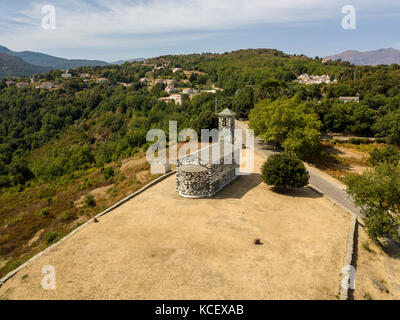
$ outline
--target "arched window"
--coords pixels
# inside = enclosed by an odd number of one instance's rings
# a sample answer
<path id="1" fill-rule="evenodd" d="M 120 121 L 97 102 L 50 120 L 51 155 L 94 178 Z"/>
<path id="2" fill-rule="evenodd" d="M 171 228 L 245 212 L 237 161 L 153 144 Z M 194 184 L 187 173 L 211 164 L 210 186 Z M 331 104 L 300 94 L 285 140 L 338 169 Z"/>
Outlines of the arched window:
<path id="1" fill-rule="evenodd" d="M 223 118 L 222 125 L 224 127 L 228 126 L 227 125 L 227 119 L 225 118 Z"/>

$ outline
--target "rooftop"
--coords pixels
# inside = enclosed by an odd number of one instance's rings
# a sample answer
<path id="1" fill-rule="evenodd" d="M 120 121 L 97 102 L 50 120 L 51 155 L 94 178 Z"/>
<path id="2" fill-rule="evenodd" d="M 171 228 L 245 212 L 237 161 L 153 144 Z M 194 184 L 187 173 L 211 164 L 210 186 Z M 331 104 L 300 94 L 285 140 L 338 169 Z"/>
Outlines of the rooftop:
<path id="1" fill-rule="evenodd" d="M 235 113 L 231 110 L 227 108 L 226 109 L 222 111 L 222 112 L 217 115 L 220 116 L 234 116 L 237 114 Z"/>
<path id="2" fill-rule="evenodd" d="M 189 165 L 185 165 L 180 167 L 180 171 L 187 172 L 197 173 L 207 171 L 207 169 L 199 165 L 191 164 Z"/>

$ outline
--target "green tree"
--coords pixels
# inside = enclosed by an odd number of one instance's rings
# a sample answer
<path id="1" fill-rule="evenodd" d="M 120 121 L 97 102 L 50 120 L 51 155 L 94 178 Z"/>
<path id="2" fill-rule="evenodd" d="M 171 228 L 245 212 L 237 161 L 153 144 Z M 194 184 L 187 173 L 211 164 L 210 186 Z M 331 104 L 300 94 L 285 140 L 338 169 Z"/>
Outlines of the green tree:
<path id="1" fill-rule="evenodd" d="M 294 153 L 290 152 L 285 152 L 271 155 L 268 160 L 264 164 L 262 168 L 262 179 L 267 185 L 271 185 L 275 187 L 296 188 L 301 188 L 307 185 L 310 177 L 308 172 L 304 164 Z"/>
<path id="2" fill-rule="evenodd" d="M 399 163 L 400 159 L 400 152 L 395 146 L 389 145 L 385 147 L 380 149 L 375 147 L 370 153 L 370 155 L 369 162 L 374 166 L 376 166 L 380 164 L 387 163 L 396 165 Z"/>
<path id="3" fill-rule="evenodd" d="M 103 173 L 105 181 L 106 180 L 108 180 L 114 177 L 115 173 L 113 168 L 111 167 L 105 167 L 101 169 L 102 174 Z"/>
<path id="4" fill-rule="evenodd" d="M 94 207 L 96 206 L 96 202 L 94 196 L 91 194 L 87 194 L 85 197 L 85 205 L 88 207 Z"/>
<path id="5" fill-rule="evenodd" d="M 318 148 L 320 140 L 320 130 L 322 125 L 313 109 L 307 104 L 301 101 L 297 96 L 291 99 L 285 98 L 272 102 L 268 100 L 264 100 L 258 103 L 250 113 L 250 128 L 254 129 L 256 135 L 260 135 L 266 142 L 273 142 L 282 146 L 287 151 L 292 151 L 300 156 L 304 156 L 313 152 Z"/>
<path id="6" fill-rule="evenodd" d="M 25 183 L 34 178 L 34 174 L 33 173 L 26 165 L 18 163 L 11 166 L 10 172 L 11 176 L 11 179 L 14 185 L 25 185 Z"/>
<path id="7" fill-rule="evenodd" d="M 386 138 L 388 143 L 394 144 L 400 147 L 400 109 L 388 114 L 378 119 L 376 123 L 374 124 L 373 128 L 376 132 L 376 136 Z"/>
<path id="8" fill-rule="evenodd" d="M 372 170 L 368 170 L 361 175 L 356 174 L 352 174 L 347 177 L 345 181 L 347 187 L 347 191 L 354 199 L 356 204 L 361 207 L 368 234 L 372 240 L 376 241 L 380 237 L 399 238 L 400 195 L 400 171 L 399 167 L 389 164 L 382 164 Z"/>
<path id="9" fill-rule="evenodd" d="M 204 111 L 202 112 L 193 120 L 192 125 L 193 129 L 198 133 L 199 138 L 201 138 L 201 130 L 203 129 L 207 129 L 212 130 L 210 129 L 218 128 L 218 118 L 216 114 L 212 111 L 208 110 L 209 111 Z"/>
<path id="10" fill-rule="evenodd" d="M 233 111 L 235 111 L 237 117 L 240 118 L 244 118 L 248 117 L 250 110 L 254 108 L 254 91 L 252 87 L 247 87 L 242 90 L 239 91 L 237 95 L 233 101 Z"/>

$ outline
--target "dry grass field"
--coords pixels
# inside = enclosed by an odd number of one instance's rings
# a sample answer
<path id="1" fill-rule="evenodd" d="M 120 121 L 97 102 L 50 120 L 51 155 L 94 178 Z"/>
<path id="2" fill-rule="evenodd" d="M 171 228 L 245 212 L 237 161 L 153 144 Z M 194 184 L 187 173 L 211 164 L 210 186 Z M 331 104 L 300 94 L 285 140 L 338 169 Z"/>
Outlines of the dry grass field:
<path id="1" fill-rule="evenodd" d="M 348 214 L 309 188 L 285 194 L 275 193 L 262 183 L 260 173 L 254 173 L 248 176 L 242 176 L 211 199 L 192 200 L 180 198 L 175 191 L 175 176 L 168 178 L 104 217 L 97 223 L 92 223 L 34 261 L 3 285 L 0 289 L 0 299 L 337 299 L 341 272 L 343 265 L 350 219 Z M 42 269 L 46 265 L 53 265 L 56 271 L 56 291 L 47 291 L 42 288 Z M 256 169 L 261 167 L 263 159 L 256 154 Z M 256 246 L 252 241 L 259 237 L 263 245 Z"/>
<path id="2" fill-rule="evenodd" d="M 362 228 L 359 228 L 358 247 L 357 254 L 356 289 L 354 293 L 354 298 L 358 300 L 400 300 L 400 248 L 385 241 L 381 247 L 371 242 Z"/>

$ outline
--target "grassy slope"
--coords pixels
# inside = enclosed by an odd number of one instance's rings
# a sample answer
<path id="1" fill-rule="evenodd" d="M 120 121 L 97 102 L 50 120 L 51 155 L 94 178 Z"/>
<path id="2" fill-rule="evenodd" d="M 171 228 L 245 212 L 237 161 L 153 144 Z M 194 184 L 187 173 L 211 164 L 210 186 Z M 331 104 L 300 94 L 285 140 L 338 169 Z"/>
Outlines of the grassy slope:
<path id="1" fill-rule="evenodd" d="M 17 187 L 10 188 L 0 194 L 0 277 L 4 275 L 31 257 L 70 232 L 77 227 L 108 207 L 134 192 L 157 177 L 149 174 L 149 165 L 144 161 L 145 153 L 139 153 L 130 160 L 136 159 L 133 165 L 126 170 L 120 172 L 121 161 L 115 162 L 108 165 L 114 168 L 115 174 L 113 178 L 106 180 L 100 169 L 94 168 L 78 171 L 73 174 L 45 184 L 33 183 L 22 190 Z M 55 144 L 63 144 L 74 140 L 73 133 L 69 132 L 61 136 L 59 140 L 53 141 L 33 153 L 30 157 L 40 159 L 42 155 Z M 90 207 L 84 204 L 83 198 L 93 190 L 101 190 L 96 200 L 96 206 Z M 46 240 L 52 232 L 56 238 L 51 241 Z M 102 191 L 102 187 L 109 187 Z"/>

